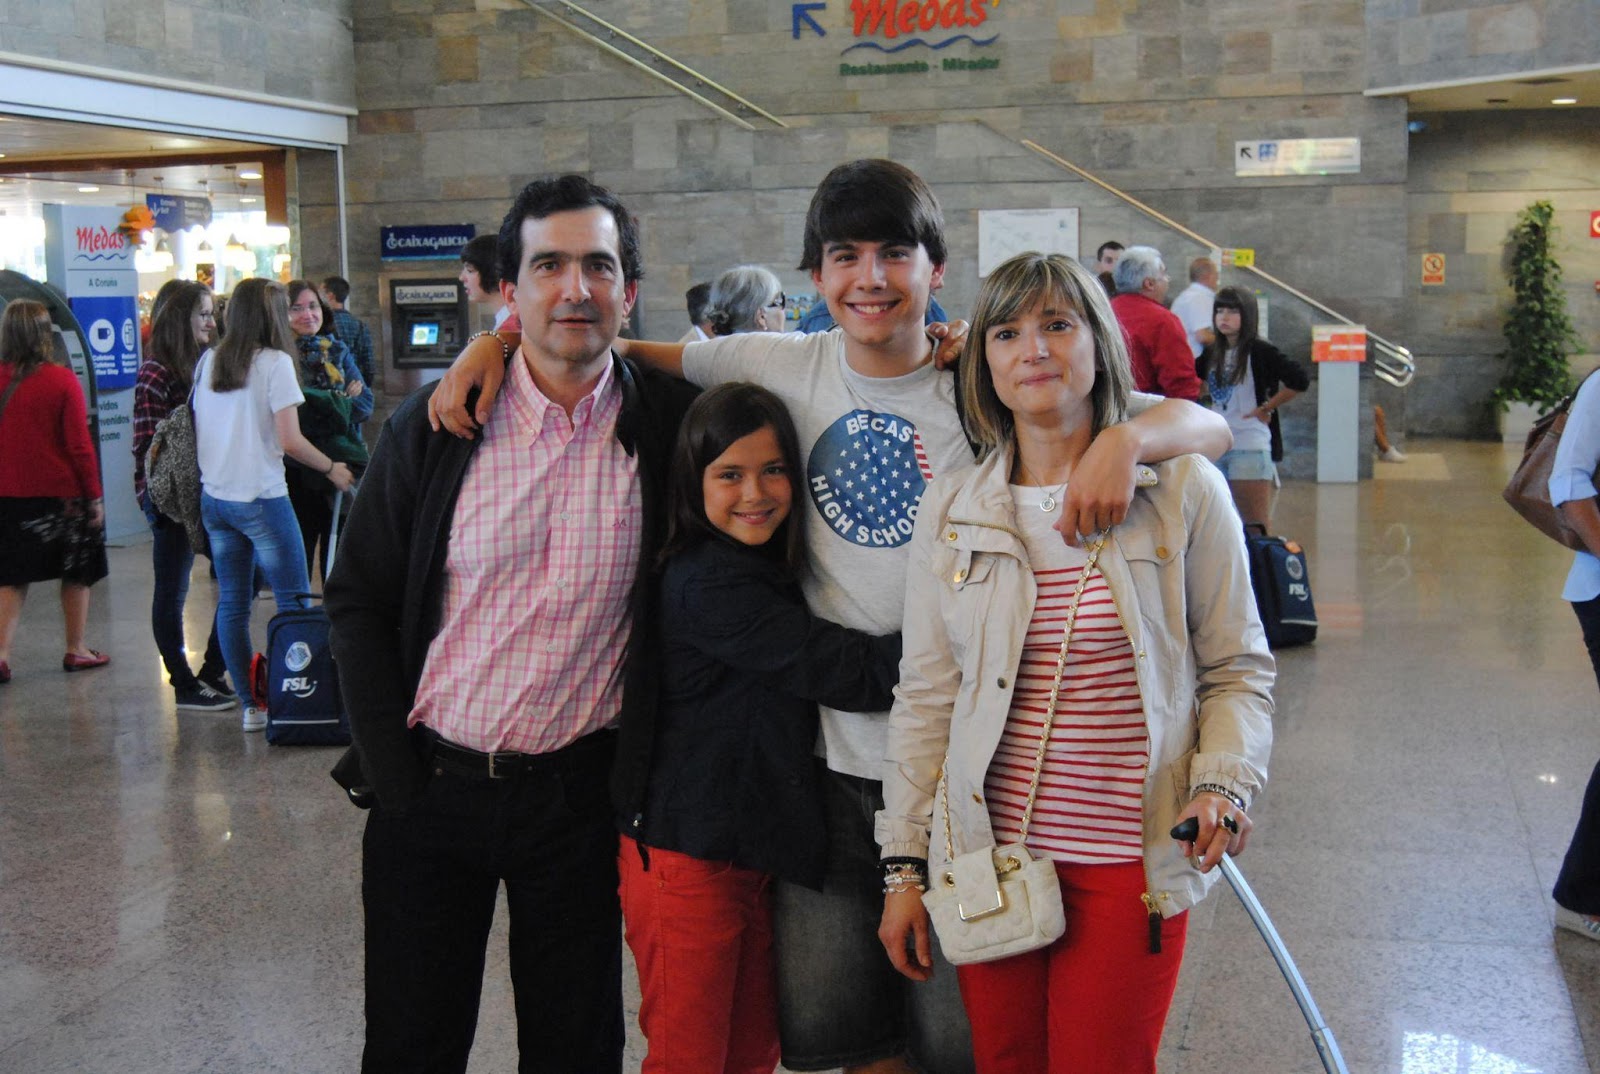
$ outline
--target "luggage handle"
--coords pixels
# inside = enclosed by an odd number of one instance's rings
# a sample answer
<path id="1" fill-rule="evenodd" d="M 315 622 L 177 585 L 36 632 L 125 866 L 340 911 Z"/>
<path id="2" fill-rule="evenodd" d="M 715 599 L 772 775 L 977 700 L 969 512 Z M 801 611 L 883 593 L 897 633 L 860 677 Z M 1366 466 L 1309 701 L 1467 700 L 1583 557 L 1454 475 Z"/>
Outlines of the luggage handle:
<path id="1" fill-rule="evenodd" d="M 1247 535 L 1253 530 L 1258 532 L 1261 537 L 1268 537 L 1270 535 L 1265 525 L 1261 523 L 1247 522 L 1244 525 L 1244 529 Z"/>
<path id="2" fill-rule="evenodd" d="M 1327 1074 L 1349 1074 L 1331 1030 L 1322 1016 L 1292 958 L 1272 922 L 1248 883 L 1229 855 L 1224 853 L 1219 862 L 1222 873 L 1234 890 L 1281 971 L 1308 1026 L 1320 1060 Z M 1192 842 L 1199 834 L 1199 819 L 1192 816 L 1170 830 L 1171 837 L 1181 842 Z"/>

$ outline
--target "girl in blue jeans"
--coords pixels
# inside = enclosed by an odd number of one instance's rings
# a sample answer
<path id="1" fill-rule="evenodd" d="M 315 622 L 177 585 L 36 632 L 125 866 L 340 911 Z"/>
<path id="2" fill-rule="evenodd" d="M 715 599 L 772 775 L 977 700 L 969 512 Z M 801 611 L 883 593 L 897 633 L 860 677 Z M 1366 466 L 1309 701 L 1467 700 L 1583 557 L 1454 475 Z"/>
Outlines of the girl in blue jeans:
<path id="1" fill-rule="evenodd" d="M 288 498 L 283 459 L 285 454 L 328 478 L 342 492 L 354 485 L 349 468 L 328 458 L 301 434 L 296 408 L 304 401 L 298 378 L 285 288 L 274 281 L 254 277 L 238 285 L 228 306 L 228 331 L 221 344 L 204 354 L 196 367 L 193 405 L 202 490 L 201 508 L 220 588 L 216 625 L 226 665 L 237 689 L 247 683 L 252 650 L 249 622 L 253 592 L 253 564 L 259 564 L 281 612 L 301 605 L 310 588 L 301 531 Z M 265 729 L 266 712 L 252 705 L 245 708 L 242 728 L 249 733 Z"/>

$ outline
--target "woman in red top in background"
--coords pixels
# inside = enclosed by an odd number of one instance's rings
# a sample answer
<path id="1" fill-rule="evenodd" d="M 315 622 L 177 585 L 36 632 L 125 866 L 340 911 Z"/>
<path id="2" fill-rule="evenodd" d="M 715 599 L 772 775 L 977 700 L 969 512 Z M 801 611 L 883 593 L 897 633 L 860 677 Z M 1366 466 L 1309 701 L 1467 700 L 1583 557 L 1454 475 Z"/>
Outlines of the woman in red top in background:
<path id="1" fill-rule="evenodd" d="M 10 680 L 9 651 L 30 582 L 59 578 L 66 639 L 63 668 L 70 672 L 106 665 L 110 658 L 85 646 L 83 638 L 89 605 L 89 587 L 109 573 L 103 534 L 104 514 L 97 456 L 89 435 L 84 396 L 72 371 L 55 363 L 52 326 L 44 304 L 15 299 L 0 314 L 0 502 L 0 684 Z"/>

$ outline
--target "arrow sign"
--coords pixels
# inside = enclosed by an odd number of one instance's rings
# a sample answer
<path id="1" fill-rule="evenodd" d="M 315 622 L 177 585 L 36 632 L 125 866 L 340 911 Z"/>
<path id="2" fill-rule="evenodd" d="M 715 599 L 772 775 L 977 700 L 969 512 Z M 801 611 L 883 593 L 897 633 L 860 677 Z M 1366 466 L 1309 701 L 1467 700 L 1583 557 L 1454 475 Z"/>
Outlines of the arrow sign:
<path id="1" fill-rule="evenodd" d="M 801 35 L 802 24 L 808 26 L 820 37 L 826 37 L 826 32 L 810 13 L 814 11 L 825 10 L 827 5 L 821 2 L 797 3 L 792 5 L 792 35 L 795 40 L 800 39 Z"/>
<path id="2" fill-rule="evenodd" d="M 1240 146 L 1239 149 L 1240 157 L 1243 159 L 1252 159 L 1251 150 L 1249 146 Z"/>

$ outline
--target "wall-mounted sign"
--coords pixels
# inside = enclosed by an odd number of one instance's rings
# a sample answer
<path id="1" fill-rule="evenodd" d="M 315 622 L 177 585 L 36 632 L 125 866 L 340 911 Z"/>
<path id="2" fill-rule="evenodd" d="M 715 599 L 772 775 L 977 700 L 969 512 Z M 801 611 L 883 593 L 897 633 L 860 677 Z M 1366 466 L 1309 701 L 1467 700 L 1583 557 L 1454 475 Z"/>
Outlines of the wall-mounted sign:
<path id="1" fill-rule="evenodd" d="M 1590 228 L 1590 237 L 1600 239 L 1600 211 L 1591 211 Z"/>
<path id="2" fill-rule="evenodd" d="M 1002 65 L 999 57 L 971 55 L 972 51 L 991 47 L 999 40 L 999 34 L 978 35 L 973 32 L 988 22 L 1000 0 L 851 0 L 847 5 L 840 1 L 804 0 L 791 4 L 791 37 L 796 41 L 828 37 L 829 25 L 842 30 L 842 16 L 847 7 L 851 40 L 840 52 L 839 73 L 843 76 L 921 74 L 932 72 L 986 72 Z M 957 45 L 966 45 L 967 56 L 931 55 Z M 839 14 L 830 18 L 830 7 Z"/>
<path id="3" fill-rule="evenodd" d="M 1077 256 L 1079 239 L 1078 226 L 1078 210 L 1074 208 L 1003 210 L 979 210 L 979 276 L 986 277 L 1008 258 L 1029 251 L 1062 254 L 1070 258 Z"/>
<path id="4" fill-rule="evenodd" d="M 181 230 L 197 225 L 210 225 L 212 218 L 212 207 L 208 198 L 157 194 L 147 194 L 145 198 L 146 204 L 154 218 L 156 227 L 169 232 Z"/>
<path id="5" fill-rule="evenodd" d="M 1360 139 L 1356 137 L 1344 138 L 1292 139 L 1248 141 L 1236 141 L 1234 154 L 1235 174 L 1241 177 L 1262 177 L 1308 175 L 1348 174 L 1359 173 L 1361 169 Z"/>
<path id="6" fill-rule="evenodd" d="M 451 225 L 423 225 L 385 226 L 381 228 L 381 249 L 380 256 L 382 260 L 445 260 L 458 258 L 466 244 L 475 236 L 475 226 L 471 224 Z"/>
<path id="7" fill-rule="evenodd" d="M 1312 357 L 1314 362 L 1365 362 L 1367 346 L 1367 332 L 1364 326 L 1339 325 L 1316 325 L 1312 326 L 1313 336 Z"/>
<path id="8" fill-rule="evenodd" d="M 1426 286 L 1443 286 L 1446 281 L 1446 256 L 1441 253 L 1423 253 L 1421 260 L 1421 285 Z"/>
<path id="9" fill-rule="evenodd" d="M 1234 267 L 1253 267 L 1255 263 L 1255 248 L 1234 248 L 1232 249 L 1223 249 L 1222 254 L 1223 262 Z"/>

